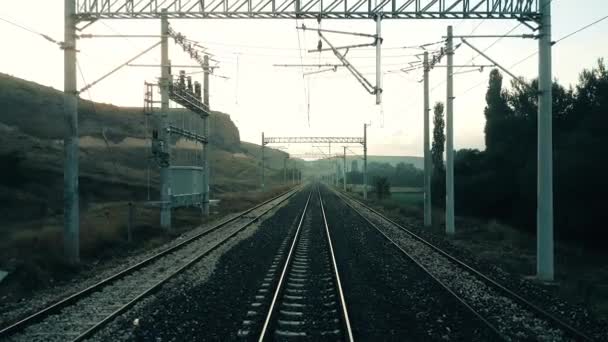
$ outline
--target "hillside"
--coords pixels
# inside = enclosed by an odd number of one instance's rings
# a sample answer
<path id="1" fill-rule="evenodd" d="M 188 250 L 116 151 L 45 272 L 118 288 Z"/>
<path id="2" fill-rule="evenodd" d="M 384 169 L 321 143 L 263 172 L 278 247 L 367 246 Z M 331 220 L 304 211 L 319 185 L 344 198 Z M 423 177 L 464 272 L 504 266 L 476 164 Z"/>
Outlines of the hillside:
<path id="1" fill-rule="evenodd" d="M 149 205 L 149 201 L 157 201 L 159 196 L 159 169 L 150 159 L 150 144 L 147 121 L 142 108 L 127 108 L 79 100 L 79 125 L 80 147 L 79 153 L 80 237 L 82 263 L 92 265 L 118 258 L 138 249 L 149 249 L 161 244 L 207 220 L 212 221 L 229 214 L 244 210 L 285 190 L 281 183 L 282 170 L 272 169 L 283 162 L 282 152 L 268 149 L 267 188 L 260 192 L 260 163 L 257 152 L 260 147 L 249 143 L 241 144 L 239 131 L 228 114 L 213 111 L 210 117 L 210 136 L 211 198 L 220 200 L 218 205 L 212 207 L 210 218 L 203 218 L 199 208 L 179 208 L 174 210 L 171 233 L 159 228 L 159 207 Z M 0 297 L 17 300 L 30 292 L 69 278 L 80 270 L 65 264 L 62 251 L 63 209 L 63 92 L 0 73 L 0 237 L 0 269 L 11 274 L 0 282 Z M 192 165 L 195 152 L 191 143 L 177 139 L 171 153 L 175 165 Z M 134 204 L 133 242 L 126 242 L 129 202 Z M 171 109 L 170 120 L 182 119 L 186 110 Z"/>
<path id="2" fill-rule="evenodd" d="M 0 73 L 0 161 L 3 165 L 0 183 L 0 216 L 17 220 L 24 218 L 40 217 L 62 211 L 63 155 L 63 106 L 62 91 Z M 128 108 L 80 100 L 79 108 L 80 162 L 80 183 L 83 207 L 101 201 L 145 200 L 147 196 L 149 181 L 153 201 L 157 193 L 158 177 L 158 168 L 149 167 L 149 141 L 146 137 L 146 118 L 141 108 Z M 247 143 L 241 144 L 239 131 L 228 115 L 220 112 L 213 112 L 210 117 L 211 167 L 211 185 L 213 193 L 254 190 L 259 187 L 259 162 L 256 145 Z M 267 158 L 271 167 L 282 168 L 281 152 L 268 149 Z M 189 150 L 182 143 L 175 153 Z M 268 169 L 267 174 L 273 175 L 273 171 Z"/>

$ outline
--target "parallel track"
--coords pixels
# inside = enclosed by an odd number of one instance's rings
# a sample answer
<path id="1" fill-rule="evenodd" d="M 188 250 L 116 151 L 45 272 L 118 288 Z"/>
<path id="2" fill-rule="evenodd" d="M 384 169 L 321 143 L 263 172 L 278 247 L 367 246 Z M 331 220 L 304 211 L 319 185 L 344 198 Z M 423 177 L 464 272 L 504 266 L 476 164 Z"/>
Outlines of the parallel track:
<path id="1" fill-rule="evenodd" d="M 416 234 L 411 230 L 397 223 L 383 215 L 376 210 L 353 198 L 338 191 L 333 191 L 337 196 L 343 200 L 345 204 L 349 207 L 367 222 L 370 226 L 374 228 L 393 245 L 434 279 L 486 325 L 492 331 L 501 339 L 506 339 L 496 326 L 485 318 L 484 315 L 467 303 L 467 300 L 455 292 L 447 285 L 435 276 L 428 269 L 390 237 L 376 224 L 371 221 L 366 215 L 352 205 L 349 200 L 364 208 L 378 217 L 406 233 L 413 239 L 449 260 L 455 266 L 471 274 L 484 283 L 496 290 L 504 296 L 512 300 L 542 319 L 557 327 L 567 335 L 577 341 L 594 341 L 589 336 L 532 303 L 463 262 L 457 259 L 438 247 L 432 244 Z"/>
<path id="2" fill-rule="evenodd" d="M 318 194 L 318 209 L 311 204 L 312 191 L 307 201 L 295 233 L 290 242 L 290 246 L 286 256 L 280 249 L 260 291 L 248 314 L 253 317 L 263 318 L 261 329 L 257 337 L 258 341 L 299 339 L 326 340 L 340 340 L 353 341 L 352 331 L 337 265 L 324 207 L 320 192 L 316 190 L 312 190 Z M 244 328 L 239 331 L 240 337 L 251 337 L 256 322 L 248 319 L 244 321 Z M 261 301 L 265 299 L 271 283 L 275 283 L 271 302 L 265 309 L 263 317 L 258 316 L 263 308 Z"/>
<path id="3" fill-rule="evenodd" d="M 273 209 L 296 194 L 301 188 L 297 188 L 270 199 L 214 226 L 184 241 L 138 263 L 91 286 L 49 306 L 7 327 L 0 330 L 0 338 L 19 337 L 19 333 L 25 333 L 27 338 L 27 330 L 39 324 L 44 324 L 46 329 L 56 328 L 56 324 L 65 324 L 66 328 L 62 331 L 57 333 L 49 333 L 47 337 L 36 332 L 33 337 L 39 340 L 81 341 L 91 336 L 114 318 L 127 310 L 143 298 L 151 294 L 167 281 L 182 272 L 202 258 L 218 248 Z M 105 303 L 106 307 L 94 308 L 87 318 L 85 309 L 93 305 L 85 301 L 95 300 L 95 296 L 105 292 L 113 293 L 116 288 L 124 290 L 125 285 L 121 283 L 144 277 L 132 290 L 131 295 L 126 298 L 114 298 L 115 302 Z M 202 238 L 224 227 L 228 229 L 234 226 L 238 227 L 228 235 L 219 238 L 201 251 L 197 247 L 196 243 Z M 62 317 L 64 310 L 68 310 L 73 307 L 80 315 L 79 319 L 91 319 L 91 322 L 74 326 L 73 317 Z M 158 266 L 168 258 L 174 258 L 170 262 L 170 270 L 164 265 Z"/>

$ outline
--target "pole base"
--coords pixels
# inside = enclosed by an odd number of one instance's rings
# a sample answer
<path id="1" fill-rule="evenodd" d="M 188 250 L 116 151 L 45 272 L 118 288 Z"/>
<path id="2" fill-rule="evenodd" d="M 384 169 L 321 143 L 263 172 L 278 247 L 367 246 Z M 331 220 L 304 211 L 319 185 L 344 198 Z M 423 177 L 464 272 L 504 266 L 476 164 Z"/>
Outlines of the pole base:
<path id="1" fill-rule="evenodd" d="M 524 276 L 523 278 L 536 284 L 549 288 L 556 288 L 560 286 L 560 282 L 553 280 L 545 280 L 540 278 L 536 275 L 531 275 L 527 276 Z"/>

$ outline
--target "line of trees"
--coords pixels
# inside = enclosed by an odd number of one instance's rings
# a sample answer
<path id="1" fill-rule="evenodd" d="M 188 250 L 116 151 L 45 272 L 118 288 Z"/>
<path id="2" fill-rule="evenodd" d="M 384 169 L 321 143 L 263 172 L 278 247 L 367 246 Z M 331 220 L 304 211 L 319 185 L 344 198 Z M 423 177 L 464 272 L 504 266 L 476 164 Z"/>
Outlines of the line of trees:
<path id="1" fill-rule="evenodd" d="M 412 164 L 408 164 L 401 162 L 394 166 L 389 163 L 382 163 L 372 162 L 368 164 L 368 181 L 370 185 L 376 179 L 385 178 L 390 186 L 407 187 L 422 187 L 424 182 L 424 174 L 422 170 L 415 168 Z M 363 174 L 360 169 L 359 161 L 355 160 L 351 164 L 351 170 L 346 175 L 348 183 L 355 184 L 363 184 Z"/>
<path id="2" fill-rule="evenodd" d="M 490 73 L 486 98 L 485 151 L 470 149 L 458 150 L 455 155 L 456 214 L 498 219 L 533 232 L 536 226 L 537 138 L 537 80 L 528 82 L 528 87 L 512 80 L 510 89 L 503 88 L 503 77 L 497 69 Z M 554 215 L 556 234 L 564 238 L 571 238 L 599 243 L 608 236 L 605 225 L 608 220 L 608 212 L 604 207 L 606 194 L 608 190 L 608 133 L 608 73 L 604 61 L 600 60 L 595 68 L 581 72 L 577 86 L 566 88 L 556 82 L 553 85 L 554 203 Z M 435 130 L 433 146 L 434 175 L 433 184 L 434 189 L 445 189 L 442 165 L 444 135 L 443 128 Z M 443 114 L 440 106 L 435 106 L 435 124 L 442 128 Z"/>

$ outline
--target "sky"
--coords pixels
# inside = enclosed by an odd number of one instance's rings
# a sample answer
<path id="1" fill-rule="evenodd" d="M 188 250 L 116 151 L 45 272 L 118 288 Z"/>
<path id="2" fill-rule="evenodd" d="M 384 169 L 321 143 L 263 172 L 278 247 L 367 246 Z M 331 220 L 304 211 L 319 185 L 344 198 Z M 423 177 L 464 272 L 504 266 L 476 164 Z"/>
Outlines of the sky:
<path id="1" fill-rule="evenodd" d="M 307 53 L 318 45 L 316 33 L 296 31 L 296 23 L 317 28 L 317 21 L 273 20 L 188 20 L 170 20 L 174 29 L 207 47 L 219 62 L 216 74 L 230 78 L 211 77 L 211 108 L 229 114 L 239 128 L 242 140 L 260 144 L 262 131 L 268 136 L 363 136 L 363 123 L 368 123 L 369 154 L 421 156 L 423 152 L 423 91 L 421 70 L 405 74 L 396 71 L 416 60 L 421 50 L 401 48 L 441 41 L 448 25 L 453 25 L 455 34 L 504 34 L 519 24 L 510 20 L 384 20 L 382 24 L 383 48 L 383 105 L 375 105 L 375 99 L 344 69 L 303 77 L 301 68 L 278 67 L 273 64 L 339 63 L 331 52 Z M 5 44 L 0 55 L 0 72 L 59 89 L 63 89 L 63 53 L 59 48 L 36 35 L 0 21 L 0 32 Z M 455 148 L 484 148 L 484 118 L 485 94 L 489 69 L 454 76 L 454 94 Z M 582 69 L 593 67 L 599 58 L 608 56 L 608 19 L 554 46 L 553 61 L 554 78 L 564 85 L 575 84 Z M 121 38 L 79 39 L 79 88 L 93 81 L 155 43 L 159 38 Z M 127 67 L 80 95 L 85 99 L 125 106 L 142 106 L 145 81 L 152 82 L 160 75 L 160 69 L 149 67 Z M 60 41 L 63 36 L 63 0 L 29 1 L 0 1 L 4 2 L 0 10 L 0 16 Z M 553 40 L 557 39 L 608 14 L 608 3 L 604 0 L 553 0 Z M 92 25 L 84 32 L 93 34 L 152 35 L 160 33 L 160 20 L 103 20 Z M 505 38 L 487 50 L 488 54 L 507 68 L 537 51 L 537 41 Z M 350 49 L 348 60 L 374 84 L 375 80 L 375 52 L 372 48 Z M 321 28 L 375 34 L 375 23 L 371 20 L 323 20 Z M 445 102 L 446 68 L 436 68 L 430 73 L 431 103 Z M 510 69 L 515 74 L 531 79 L 537 76 L 537 55 Z M 325 35 L 335 46 L 373 42 L 368 38 L 329 34 Z M 170 58 L 173 64 L 194 65 L 180 48 L 170 43 Z M 468 64 L 477 53 L 463 45 L 456 52 L 454 64 Z M 159 64 L 160 52 L 158 47 L 138 60 L 138 64 Z M 495 39 L 477 38 L 468 41 L 482 49 L 494 43 Z M 291 154 L 314 151 L 313 146 L 285 146 Z M 520 24 L 512 34 L 530 33 L 529 29 Z M 474 63 L 487 64 L 481 56 Z M 509 84 L 509 77 L 505 75 L 505 85 Z"/>

